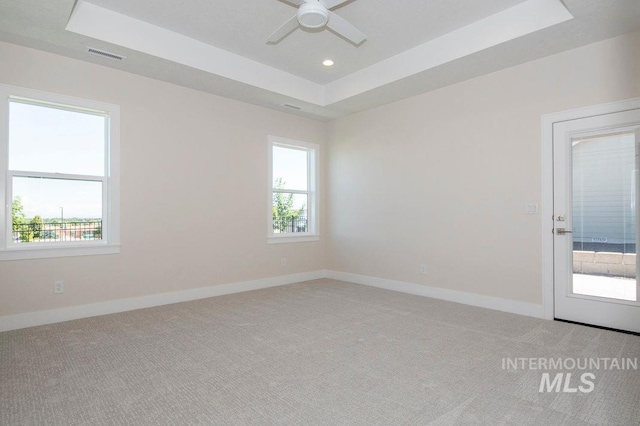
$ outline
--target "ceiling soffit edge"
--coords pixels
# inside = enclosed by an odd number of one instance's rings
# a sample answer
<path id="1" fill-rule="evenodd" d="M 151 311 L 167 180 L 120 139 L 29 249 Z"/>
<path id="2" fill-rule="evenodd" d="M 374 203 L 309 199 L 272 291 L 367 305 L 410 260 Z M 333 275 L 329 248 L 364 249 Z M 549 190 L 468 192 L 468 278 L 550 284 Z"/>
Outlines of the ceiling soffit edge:
<path id="1" fill-rule="evenodd" d="M 67 25 L 66 30 L 138 51 L 273 92 L 322 107 L 330 105 L 497 45 L 572 19 L 572 15 L 559 0 L 529 0 L 458 29 L 394 56 L 324 85 L 317 83 L 174 32 L 81 0 L 75 6 Z"/>

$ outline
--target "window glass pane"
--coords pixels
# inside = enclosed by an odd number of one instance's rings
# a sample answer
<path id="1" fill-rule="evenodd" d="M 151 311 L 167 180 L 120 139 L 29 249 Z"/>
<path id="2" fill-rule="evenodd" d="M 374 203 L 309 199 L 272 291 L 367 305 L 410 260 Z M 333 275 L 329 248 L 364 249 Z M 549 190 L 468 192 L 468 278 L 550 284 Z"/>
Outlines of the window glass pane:
<path id="1" fill-rule="evenodd" d="M 308 170 L 308 152 L 305 150 L 273 146 L 273 187 L 276 189 L 283 189 L 300 190 L 304 191 L 308 190 L 308 180 L 307 176 Z"/>
<path id="2" fill-rule="evenodd" d="M 636 141 L 633 133 L 608 135 L 592 138 L 574 140 L 572 144 L 573 178 L 572 188 L 573 202 L 572 228 L 573 234 L 573 293 L 601 297 L 635 301 L 637 288 L 636 277 L 637 193 Z"/>
<path id="3" fill-rule="evenodd" d="M 106 117 L 73 111 L 62 110 L 47 106 L 34 105 L 11 101 L 10 106 L 9 131 L 9 169 L 15 170 L 104 176 L 105 126 Z"/>
<path id="4" fill-rule="evenodd" d="M 273 229 L 274 233 L 284 233 L 309 232 L 308 225 L 308 217 L 307 213 L 308 201 L 306 194 L 282 193 L 278 192 L 273 194 Z"/>
<path id="5" fill-rule="evenodd" d="M 13 239 L 15 243 L 60 241 L 81 241 L 102 239 L 102 182 L 26 177 L 13 177 L 13 194 L 12 223 Z"/>

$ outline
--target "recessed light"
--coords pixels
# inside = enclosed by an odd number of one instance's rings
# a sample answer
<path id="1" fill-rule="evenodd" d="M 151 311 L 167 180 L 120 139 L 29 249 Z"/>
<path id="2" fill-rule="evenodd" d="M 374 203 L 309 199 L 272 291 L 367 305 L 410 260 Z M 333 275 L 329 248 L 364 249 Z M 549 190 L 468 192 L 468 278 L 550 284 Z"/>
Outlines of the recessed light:
<path id="1" fill-rule="evenodd" d="M 330 67 L 334 65 L 334 61 L 330 59 L 327 59 L 322 62 L 322 64 L 326 67 Z"/>

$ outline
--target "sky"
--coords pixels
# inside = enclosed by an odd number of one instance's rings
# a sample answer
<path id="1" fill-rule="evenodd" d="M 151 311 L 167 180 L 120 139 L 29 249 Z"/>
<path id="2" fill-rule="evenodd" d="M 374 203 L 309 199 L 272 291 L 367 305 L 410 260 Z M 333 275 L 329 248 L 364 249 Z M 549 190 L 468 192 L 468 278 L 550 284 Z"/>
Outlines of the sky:
<path id="1" fill-rule="evenodd" d="M 102 176 L 104 172 L 105 130 L 105 117 L 91 114 L 34 105 L 11 101 L 10 106 L 9 133 L 9 169 L 16 171 L 30 171 L 98 176 Z M 89 218 L 100 218 L 102 214 L 102 183 L 87 181 L 75 181 L 56 179 L 14 177 L 13 183 L 13 197 L 21 196 L 25 215 L 29 218 L 38 215 L 44 218 L 59 218 L 64 210 L 64 217 Z"/>
<path id="2" fill-rule="evenodd" d="M 299 190 L 307 190 L 308 180 L 307 176 L 308 158 L 308 152 L 304 150 L 273 146 L 273 184 L 275 188 L 276 179 L 280 177 L 283 180 L 285 189 Z M 294 205 L 293 207 L 297 209 L 308 205 L 307 199 L 306 195 L 300 194 L 294 195 Z"/>

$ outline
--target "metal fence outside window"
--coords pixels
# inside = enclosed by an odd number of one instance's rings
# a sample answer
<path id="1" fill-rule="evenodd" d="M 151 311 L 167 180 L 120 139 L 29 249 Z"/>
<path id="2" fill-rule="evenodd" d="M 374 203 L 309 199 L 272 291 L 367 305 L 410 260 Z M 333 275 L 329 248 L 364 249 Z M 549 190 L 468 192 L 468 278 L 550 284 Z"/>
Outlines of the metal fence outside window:
<path id="1" fill-rule="evenodd" d="M 102 220 L 93 220 L 91 221 L 74 221 L 35 223 L 28 222 L 21 224 L 13 224 L 13 239 L 15 243 L 75 241 L 102 240 Z"/>
<path id="2" fill-rule="evenodd" d="M 274 233 L 287 233 L 304 232 L 308 232 L 308 221 L 307 217 L 301 216 L 289 216 L 279 217 L 273 216 L 273 229 Z"/>

